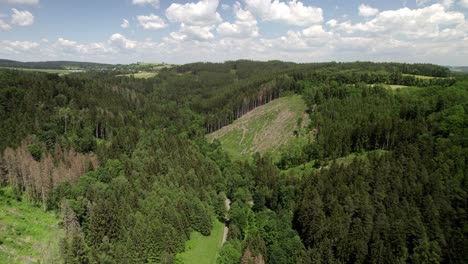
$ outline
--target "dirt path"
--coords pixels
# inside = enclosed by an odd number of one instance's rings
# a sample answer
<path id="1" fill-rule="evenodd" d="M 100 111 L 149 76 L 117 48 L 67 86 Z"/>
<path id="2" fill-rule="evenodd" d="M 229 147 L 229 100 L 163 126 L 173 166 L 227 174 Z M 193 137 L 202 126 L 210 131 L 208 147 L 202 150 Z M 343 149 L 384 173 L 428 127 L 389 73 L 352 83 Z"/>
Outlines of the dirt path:
<path id="1" fill-rule="evenodd" d="M 223 244 L 227 241 L 227 237 L 228 235 L 229 229 L 226 223 L 225 222 L 224 231 L 222 243 Z M 227 211 L 229 211 L 231 206 L 231 201 L 226 196 L 225 203 L 225 204 Z"/>

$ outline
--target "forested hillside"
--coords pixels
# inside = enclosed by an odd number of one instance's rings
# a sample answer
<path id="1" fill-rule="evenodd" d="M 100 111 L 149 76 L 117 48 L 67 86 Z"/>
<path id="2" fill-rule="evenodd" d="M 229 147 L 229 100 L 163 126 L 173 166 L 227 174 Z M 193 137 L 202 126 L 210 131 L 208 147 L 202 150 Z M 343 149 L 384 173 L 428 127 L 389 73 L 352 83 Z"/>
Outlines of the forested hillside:
<path id="1" fill-rule="evenodd" d="M 47 214 L 58 214 L 61 231 L 59 260 L 64 263 L 180 263 L 184 258 L 175 256 L 185 250 L 194 233 L 208 236 L 219 220 L 229 227 L 228 240 L 218 253 L 217 263 L 464 263 L 468 260 L 467 168 L 468 146 L 468 76 L 461 74 L 452 76 L 448 68 L 427 64 L 372 63 L 367 62 L 295 64 L 277 61 L 261 62 L 240 60 L 221 63 L 198 63 L 162 68 L 150 79 L 122 75 L 121 71 L 93 70 L 61 76 L 56 74 L 0 69 L 0 184 Z M 235 122 L 239 123 L 259 107 L 283 106 L 292 98 L 304 100 L 298 114 L 307 120 L 292 119 L 276 137 L 292 136 L 292 140 L 272 139 L 283 143 L 272 156 L 251 144 L 247 152 L 229 146 L 222 140 L 208 140 L 207 135 Z M 0 252 L 11 252 L 12 242 L 0 241 Z M 231 199 L 230 210 L 225 207 L 226 198 Z M 22 233 L 14 233 L 16 241 L 21 241 Z M 247 130 L 259 122 L 247 122 Z M 390 85 L 399 85 L 400 89 L 389 89 Z"/>

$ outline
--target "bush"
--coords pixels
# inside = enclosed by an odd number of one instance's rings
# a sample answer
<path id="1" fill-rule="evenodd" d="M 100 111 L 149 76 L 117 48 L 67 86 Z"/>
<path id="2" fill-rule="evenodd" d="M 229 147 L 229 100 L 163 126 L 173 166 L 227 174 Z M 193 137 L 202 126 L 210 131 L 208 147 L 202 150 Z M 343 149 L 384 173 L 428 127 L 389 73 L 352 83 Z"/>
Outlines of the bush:
<path id="1" fill-rule="evenodd" d="M 34 160 L 39 161 L 41 160 L 42 155 L 43 151 L 41 147 L 40 146 L 36 144 L 33 144 L 29 146 L 28 149 Z"/>
<path id="2" fill-rule="evenodd" d="M 236 240 L 234 240 L 226 243 L 221 249 L 218 258 L 217 257 L 216 263 L 221 264 L 235 264 L 240 262 L 241 254 L 241 249 L 240 242 Z"/>
<path id="3" fill-rule="evenodd" d="M 74 145 L 75 149 L 82 153 L 87 153 L 96 151 L 97 145 L 96 141 L 94 137 L 88 134 L 83 134 L 85 135 L 80 136 L 74 141 Z"/>

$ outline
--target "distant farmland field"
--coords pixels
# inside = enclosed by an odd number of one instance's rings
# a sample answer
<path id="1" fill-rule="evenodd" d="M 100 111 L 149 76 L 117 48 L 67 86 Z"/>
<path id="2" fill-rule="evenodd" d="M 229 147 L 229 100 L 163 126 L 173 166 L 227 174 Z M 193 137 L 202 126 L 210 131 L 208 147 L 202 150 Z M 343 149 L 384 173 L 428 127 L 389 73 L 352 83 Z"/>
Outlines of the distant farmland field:
<path id="1" fill-rule="evenodd" d="M 0 67 L 0 69 L 6 69 L 17 70 L 34 72 L 38 72 L 53 73 L 61 75 L 63 75 L 75 72 L 81 72 L 84 70 L 79 70 L 57 69 L 45 69 L 27 68 L 16 68 L 4 67 Z"/>

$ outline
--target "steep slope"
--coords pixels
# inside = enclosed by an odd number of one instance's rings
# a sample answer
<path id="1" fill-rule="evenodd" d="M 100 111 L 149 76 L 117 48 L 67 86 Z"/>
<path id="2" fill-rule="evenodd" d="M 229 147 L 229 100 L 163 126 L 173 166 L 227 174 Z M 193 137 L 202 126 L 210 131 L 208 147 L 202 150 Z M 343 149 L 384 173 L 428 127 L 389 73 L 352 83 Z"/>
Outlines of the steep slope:
<path id="1" fill-rule="evenodd" d="M 262 106 L 258 107 L 227 126 L 208 135 L 211 140 L 217 139 L 220 140 L 226 150 L 235 158 L 240 158 L 247 157 L 256 152 L 264 153 L 268 151 L 274 151 L 294 138 L 294 131 L 298 129 L 298 119 L 302 118 L 301 126 L 305 126 L 308 119 L 305 115 L 306 106 L 301 96 L 297 95 L 282 97 Z"/>

